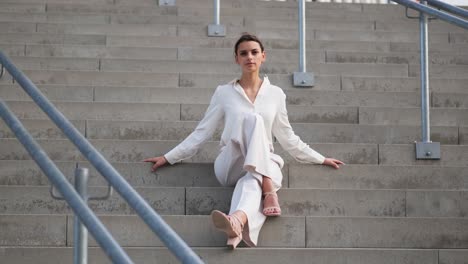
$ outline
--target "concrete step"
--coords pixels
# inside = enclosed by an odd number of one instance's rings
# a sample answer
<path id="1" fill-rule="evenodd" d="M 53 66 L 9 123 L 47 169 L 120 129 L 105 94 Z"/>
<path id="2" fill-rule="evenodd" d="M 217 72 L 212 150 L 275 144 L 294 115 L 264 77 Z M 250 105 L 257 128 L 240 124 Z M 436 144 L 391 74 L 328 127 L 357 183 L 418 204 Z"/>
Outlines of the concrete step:
<path id="1" fill-rule="evenodd" d="M 419 24 L 418 20 L 402 20 L 398 21 L 392 21 L 392 23 L 388 23 L 388 21 L 375 21 L 375 29 L 378 30 L 389 31 L 412 32 L 419 32 Z M 428 32 L 448 32 L 463 33 L 465 30 L 462 28 L 441 20 L 436 21 L 431 21 L 428 25 Z"/>
<path id="2" fill-rule="evenodd" d="M 465 51 L 468 47 L 468 43 L 448 43 L 450 44 L 442 43 L 431 43 L 427 46 L 429 46 L 429 51 L 436 52 L 445 52 L 449 51 L 453 52 L 457 52 L 460 54 L 465 54 L 464 50 Z M 392 42 L 389 47 L 390 51 L 399 52 L 419 52 L 419 44 L 412 43 L 408 43 L 400 42 L 402 43 Z"/>
<path id="3" fill-rule="evenodd" d="M 418 217 L 457 217 L 461 218 L 466 217 L 468 209 L 465 202 L 468 195 L 468 191 L 412 190 L 356 190 L 304 189 L 286 188 L 280 190 L 278 194 L 283 216 L 327 216 Z M 134 188 L 150 205 L 157 213 L 165 215 L 209 215 L 212 210 L 229 211 L 233 188 L 208 187 L 138 187 Z M 71 210 L 64 201 L 54 200 L 50 195 L 50 187 L 8 186 L 0 186 L 0 198 L 3 202 L 0 214 L 70 214 Z M 127 215 L 135 213 L 119 195 L 116 193 L 107 200 L 103 201 L 90 201 L 89 206 L 97 214 Z M 89 187 L 88 192 L 91 197 L 102 197 L 106 192 L 106 187 Z"/>
<path id="4" fill-rule="evenodd" d="M 6 54 L 8 56 L 24 56 L 25 50 L 25 46 L 21 45 L 7 44 L 0 44 L 0 50 Z"/>
<path id="5" fill-rule="evenodd" d="M 427 160 L 416 160 L 415 157 L 414 145 L 390 145 L 384 144 L 379 146 L 379 164 L 390 165 L 399 165 L 403 164 L 410 165 L 425 165 L 454 166 L 467 166 L 468 164 L 465 160 L 467 159 L 467 150 L 465 146 L 449 146 L 445 145 L 441 146 L 441 159 L 433 161 Z"/>
<path id="6" fill-rule="evenodd" d="M 177 25 L 162 25 L 158 24 L 154 25 L 138 25 L 122 24 L 118 25 L 102 24 L 97 24 L 93 25 L 89 24 L 49 24 L 37 23 L 37 32 L 51 34 L 69 34 L 92 35 L 115 35 L 136 36 L 140 35 L 147 36 L 177 36 Z"/>
<path id="7" fill-rule="evenodd" d="M 382 41 L 387 42 L 413 42 L 418 43 L 419 39 L 419 35 L 414 32 L 400 32 L 378 31 L 372 31 L 374 32 L 366 31 L 342 31 L 336 30 L 334 31 L 316 30 L 314 39 L 321 40 L 346 41 L 374 41 L 378 42 Z M 431 38 L 428 39 L 429 43 L 448 43 L 448 33 L 435 33 L 431 34 Z"/>
<path id="8" fill-rule="evenodd" d="M 359 124 L 368 124 L 391 125 L 418 125 L 421 123 L 420 116 L 420 108 L 386 108 L 364 107 L 359 107 Z M 432 108 L 430 114 L 430 119 L 431 125 L 442 126 L 464 126 L 468 124 L 468 113 L 466 108 Z"/>
<path id="9" fill-rule="evenodd" d="M 369 263 L 392 264 L 437 264 L 440 258 L 441 263 L 449 263 L 453 264 L 460 263 L 468 256 L 467 250 L 439 250 L 417 249 L 393 249 L 371 248 L 367 249 L 349 248 L 332 249 L 326 248 L 238 248 L 234 251 L 227 251 L 223 248 L 212 248 L 198 247 L 192 249 L 207 263 L 216 263 L 235 264 L 241 262 L 247 263 L 253 261 L 260 263 L 286 263 L 294 259 L 294 263 L 307 263 L 311 264 L 330 263 L 339 263 L 356 264 Z M 0 249 L 0 256 L 10 263 L 27 264 L 32 259 L 38 264 L 58 264 L 64 261 L 71 262 L 73 258 L 73 249 L 69 247 L 6 247 Z M 124 248 L 132 260 L 152 264 L 160 263 L 161 259 L 168 264 L 181 263 L 167 249 L 150 247 L 138 248 Z M 99 248 L 91 247 L 88 252 L 89 261 L 93 263 L 112 263 Z"/>
<path id="10" fill-rule="evenodd" d="M 34 23 L 13 22 L 0 22 L 0 32 L 5 33 L 31 33 L 36 32 L 36 24 Z"/>
<path id="11" fill-rule="evenodd" d="M 95 86 L 139 86 L 162 87 L 177 87 L 179 83 L 179 73 L 155 73 L 133 72 L 96 72 L 74 71 L 50 71 L 28 70 L 23 71 L 30 80 L 36 84 L 58 85 Z"/>
<path id="12" fill-rule="evenodd" d="M 397 164 L 387 165 L 348 165 L 338 170 L 330 170 L 328 167 L 303 164 L 289 165 L 289 187 L 293 188 L 350 189 L 399 189 L 403 190 L 410 189 L 433 190 L 431 189 L 448 190 L 465 190 L 468 185 L 467 167 L 452 167 L 421 165 L 416 165 L 402 166 Z"/>
<path id="13" fill-rule="evenodd" d="M 466 74 L 468 71 L 468 66 L 466 65 L 448 65 L 444 66 L 436 65 L 431 65 L 431 67 L 429 67 L 429 76 L 431 76 L 437 78 L 453 78 L 466 79 Z M 420 76 L 421 68 L 420 70 L 420 65 L 409 65 L 409 76 L 412 77 L 416 77 Z"/>
<path id="14" fill-rule="evenodd" d="M 107 47 L 100 45 L 94 46 L 90 45 L 86 46 L 78 45 L 26 45 L 25 50 L 25 56 L 32 57 L 55 57 L 84 58 L 110 58 L 133 59 L 169 60 L 176 60 L 178 55 L 178 50 L 175 48 L 147 48 L 141 47 L 137 48 L 131 47 Z"/>
<path id="15" fill-rule="evenodd" d="M 123 72 L 127 71 L 146 72 L 164 72 L 171 73 L 175 72 L 186 73 L 207 73 L 205 72 L 226 74 L 233 73 L 239 73 L 239 66 L 231 62 L 210 62 L 188 61 L 163 61 L 133 60 L 107 59 L 101 59 L 101 71 L 118 71 Z M 330 63 L 308 64 L 309 69 L 319 75 L 336 75 L 345 74 L 354 75 L 406 77 L 408 74 L 407 66 L 395 64 L 361 64 L 357 68 L 355 64 L 338 63 L 334 64 Z M 262 65 L 261 72 L 265 74 L 284 74 L 291 73 L 299 69 L 295 61 L 287 61 L 282 64 L 278 64 L 273 62 Z"/>
<path id="16" fill-rule="evenodd" d="M 42 13 L 46 12 L 46 5 L 44 4 L 39 4 L 23 3 L 19 4 L 13 3 L 0 3 L 0 10 L 2 10 L 2 12 L 15 13 L 25 13 L 29 14 Z"/>
<path id="17" fill-rule="evenodd" d="M 464 190 L 468 188 L 467 167 L 455 167 L 420 165 L 410 165 L 406 166 L 394 165 L 348 165 L 336 171 L 324 166 L 289 163 L 283 169 L 283 188 L 342 189 L 359 189 L 372 190 L 376 189 L 425 190 Z M 155 173 L 151 171 L 151 164 L 138 162 L 132 163 L 116 163 L 112 164 L 131 185 L 137 187 L 220 187 L 213 170 L 213 164 L 184 163 L 160 168 Z M 46 186 L 50 184 L 47 178 L 32 160 L 0 160 L 0 185 L 35 186 Z M 107 182 L 88 162 L 78 162 L 79 166 L 90 169 L 90 186 L 106 186 Z M 76 162 L 56 162 L 58 167 L 72 183 Z"/>
<path id="18" fill-rule="evenodd" d="M 94 86 L 76 86 L 54 85 L 37 85 L 41 91 L 49 100 L 56 101 L 68 101 L 89 102 L 93 101 L 94 95 Z M 31 97 L 24 92 L 24 91 L 19 85 L 15 84 L 0 84 L 0 94 L 5 101 L 32 101 Z"/>
<path id="19" fill-rule="evenodd" d="M 16 66 L 21 69 L 28 70 L 52 70 L 75 71 L 100 71 L 100 63 L 99 59 L 79 58 L 49 58 L 15 57 L 11 57 L 11 59 Z"/>
<path id="20" fill-rule="evenodd" d="M 157 155 L 165 154 L 179 143 L 178 141 L 110 140 L 90 140 L 91 144 L 107 158 L 111 162 L 141 162 L 143 159 Z M 324 155 L 333 157 L 340 159 L 349 164 L 378 164 L 378 144 L 344 144 L 322 143 L 320 144 L 310 144 L 313 148 Z M 72 144 L 65 140 L 43 140 L 41 139 L 37 142 L 41 145 L 52 160 L 63 161 L 85 161 L 79 152 Z M 0 151 L 0 160 L 30 160 L 31 158 L 17 140 L 9 139 L 0 139 L 1 146 L 5 146 Z M 186 160 L 189 163 L 212 163 L 219 152 L 219 142 L 208 142 L 204 146 L 195 156 Z M 276 153 L 282 156 L 285 161 L 294 164 L 298 163 L 275 143 Z M 463 151 L 467 146 L 448 146 L 444 145 L 444 148 L 453 149 L 452 154 L 455 157 L 463 157 Z M 445 161 L 447 166 L 454 165 L 453 161 Z M 397 155 L 400 153 L 391 153 L 391 155 Z M 404 149 L 410 153 L 415 152 Z M 412 158 L 406 162 L 412 162 Z M 458 166 L 463 166 L 457 163 Z"/>
<path id="21" fill-rule="evenodd" d="M 340 124 L 307 124 L 293 123 L 292 126 L 296 134 L 306 141 L 311 142 L 355 143 L 403 144 L 409 143 L 420 139 L 421 135 L 420 127 L 416 126 L 386 126 L 372 125 Z M 86 134 L 88 138 L 95 139 L 149 140 L 182 140 L 190 134 L 196 126 L 198 122 L 147 122 L 125 121 L 87 121 Z M 466 129 L 466 127 L 431 127 L 431 138 L 435 141 L 444 144 L 463 144 L 459 139 L 459 129 Z M 37 131 L 38 137 L 47 138 L 57 138 L 55 134 L 50 135 L 43 132 L 44 128 L 35 126 L 33 131 Z M 220 128 L 215 132 L 214 139 L 219 139 L 221 132 Z M 3 138 L 14 136 L 2 129 Z"/>
<path id="22" fill-rule="evenodd" d="M 451 43 L 461 43 L 465 44 L 468 43 L 468 37 L 466 33 L 465 34 L 455 33 L 450 33 L 449 38 Z"/>
<path id="23" fill-rule="evenodd" d="M 66 138 L 59 128 L 57 128 L 53 122 L 49 120 L 34 120 L 28 119 L 30 120 L 21 120 L 21 121 L 25 127 L 34 138 L 47 138 L 51 139 L 55 138 L 57 139 L 62 138 Z M 15 138 L 14 134 L 4 122 L 0 122 L 0 138 Z M 78 130 L 81 134 L 86 135 L 86 120 L 73 120 L 72 123 Z"/>
<path id="24" fill-rule="evenodd" d="M 408 78 L 400 77 L 393 77 L 389 78 L 385 77 L 372 77 L 350 76 L 342 76 L 341 79 L 342 90 L 349 91 L 361 91 L 406 92 L 420 92 L 421 88 L 420 79 L 412 77 Z M 429 80 L 430 90 L 434 92 L 453 93 L 464 93 L 468 92 L 466 88 L 466 81 L 462 79 L 457 79 L 437 78 L 431 75 Z"/>
<path id="25" fill-rule="evenodd" d="M 348 52 L 344 52 L 326 51 L 326 62 L 342 63 L 376 63 L 419 64 L 420 60 L 420 55 L 417 53 L 366 53 Z M 436 53 L 429 54 L 429 63 L 439 65 L 468 65 L 468 56 L 455 53 L 453 54 L 446 54 L 438 52 Z"/>
<path id="26" fill-rule="evenodd" d="M 109 4 L 105 5 L 97 4 L 81 4 L 73 3 L 51 3 L 47 4 L 47 13 L 59 13 L 64 14 L 69 13 L 78 14 L 114 14 L 137 15 L 177 15 L 178 11 L 178 8 L 174 6 L 166 6 L 160 7 L 157 5 L 147 6 L 149 5 L 117 5 L 119 6 Z"/>
<path id="27" fill-rule="evenodd" d="M 111 18 L 107 15 L 101 15 L 97 14 L 95 15 L 91 15 L 59 14 L 38 13 L 30 14 L 26 14 L 6 12 L 2 10 L 0 13 L 0 21 L 5 22 L 22 22 L 45 23 L 54 23 L 87 24 L 109 24 Z"/>
<path id="28" fill-rule="evenodd" d="M 0 214 L 71 214 L 72 212 L 65 201 L 56 200 L 51 197 L 49 187 L 7 186 L 0 186 L 1 193 L 0 198 L 3 202 L 0 210 Z M 149 204 L 154 210 L 161 214 L 168 215 L 184 215 L 186 212 L 185 204 L 187 203 L 185 196 L 186 189 L 179 187 L 147 188 L 139 187 L 135 189 Z M 97 214 L 117 214 L 122 215 L 135 214 L 134 210 L 122 199 L 118 193 L 115 192 L 108 200 L 102 201 L 89 201 L 89 207 Z M 89 197 L 101 197 L 105 195 L 107 191 L 107 187 L 89 187 L 88 191 Z M 56 189 L 55 194 L 60 195 Z"/>
<path id="29" fill-rule="evenodd" d="M 448 249 L 460 249 L 466 247 L 466 243 L 462 238 L 467 232 L 468 220 L 461 218 L 448 218 L 444 219 L 430 218 L 400 218 L 396 217 L 386 218 L 342 217 L 294 217 L 269 218 L 263 228 L 259 238 L 259 247 L 273 247 L 296 248 L 300 247 L 317 248 L 339 248 L 358 247 Z M 64 246 L 73 244 L 72 227 L 73 217 L 62 216 L 20 215 L 1 215 L 0 219 L 7 228 L 1 230 L 5 233 L 2 246 Z M 220 247 L 225 245 L 225 235 L 214 228 L 208 216 L 165 216 L 163 217 L 190 246 L 201 247 Z M 135 247 L 162 246 L 161 242 L 155 236 L 136 216 L 101 216 L 100 218 L 121 245 Z M 47 235 L 42 232 L 32 232 L 35 228 L 49 231 Z M 97 243 L 91 240 L 90 245 L 94 247 Z M 68 221 L 67 233 L 63 230 Z"/>
<path id="30" fill-rule="evenodd" d="M 460 93 L 440 93 L 436 92 L 438 93 L 433 93 L 432 100 L 432 105 L 436 107 L 447 107 L 466 108 L 468 105 L 468 99 L 466 94 Z"/>
<path id="31" fill-rule="evenodd" d="M 2 33 L 0 36 L 0 43 L 5 44 L 13 44 L 17 45 L 26 44 L 62 44 L 85 45 L 106 45 L 106 35 L 82 35 L 60 34 L 29 33 Z"/>

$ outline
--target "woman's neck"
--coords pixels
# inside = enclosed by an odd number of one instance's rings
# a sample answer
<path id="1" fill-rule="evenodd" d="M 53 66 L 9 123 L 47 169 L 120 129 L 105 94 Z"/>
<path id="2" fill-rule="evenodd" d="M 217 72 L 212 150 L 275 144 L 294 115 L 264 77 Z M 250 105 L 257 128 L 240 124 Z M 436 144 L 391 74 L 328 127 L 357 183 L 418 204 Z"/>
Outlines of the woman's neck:
<path id="1" fill-rule="evenodd" d="M 258 73 L 255 73 L 251 74 L 242 74 L 242 75 L 239 81 L 240 84 L 244 90 L 251 90 L 256 91 L 260 88 L 262 81 L 258 75 Z"/>

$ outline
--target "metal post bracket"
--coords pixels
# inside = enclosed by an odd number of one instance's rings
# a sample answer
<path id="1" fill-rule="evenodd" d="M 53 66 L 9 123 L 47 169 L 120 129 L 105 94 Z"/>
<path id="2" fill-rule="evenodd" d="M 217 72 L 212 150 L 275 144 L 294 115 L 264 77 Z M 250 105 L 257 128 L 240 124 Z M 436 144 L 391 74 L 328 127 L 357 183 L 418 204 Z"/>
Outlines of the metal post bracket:
<path id="1" fill-rule="evenodd" d="M 315 79 L 313 74 L 312 73 L 302 72 L 294 72 L 293 77 L 293 84 L 294 86 L 303 87 L 311 87 L 315 85 Z"/>
<path id="2" fill-rule="evenodd" d="M 441 156 L 440 143 L 438 142 L 417 142 L 415 143 L 416 151 L 416 159 L 419 160 L 440 160 Z"/>
<path id="3" fill-rule="evenodd" d="M 224 25 L 218 24 L 211 24 L 209 25 L 208 26 L 208 36 L 213 37 L 222 37 L 226 36 L 226 28 Z"/>
<path id="4" fill-rule="evenodd" d="M 175 6 L 176 4 L 176 0 L 159 0 L 159 6 Z"/>

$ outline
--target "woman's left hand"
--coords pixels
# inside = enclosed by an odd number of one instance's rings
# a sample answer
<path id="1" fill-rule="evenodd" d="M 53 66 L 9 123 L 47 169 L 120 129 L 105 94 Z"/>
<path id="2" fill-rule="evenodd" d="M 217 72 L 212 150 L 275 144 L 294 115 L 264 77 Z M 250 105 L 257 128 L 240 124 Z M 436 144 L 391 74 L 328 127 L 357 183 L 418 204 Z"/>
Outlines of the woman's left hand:
<path id="1" fill-rule="evenodd" d="M 330 166 L 336 169 L 339 169 L 339 165 L 345 165 L 345 163 L 339 160 L 332 158 L 325 158 L 324 162 L 321 164 L 325 165 Z"/>

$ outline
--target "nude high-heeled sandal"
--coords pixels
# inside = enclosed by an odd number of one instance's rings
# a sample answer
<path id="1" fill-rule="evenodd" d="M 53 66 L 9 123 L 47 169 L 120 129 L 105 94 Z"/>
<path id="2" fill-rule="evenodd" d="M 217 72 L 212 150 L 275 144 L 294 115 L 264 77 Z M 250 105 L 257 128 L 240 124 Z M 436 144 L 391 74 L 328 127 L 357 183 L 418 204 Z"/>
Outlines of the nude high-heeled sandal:
<path id="1" fill-rule="evenodd" d="M 242 240 L 242 232 L 244 225 L 239 217 L 234 214 L 232 215 L 227 215 L 220 211 L 214 210 L 211 214 L 212 220 L 216 228 L 224 232 L 228 235 L 227 246 L 231 249 L 235 249 Z"/>
<path id="2" fill-rule="evenodd" d="M 273 192 L 266 192 L 262 195 L 264 195 L 264 202 L 263 200 L 264 207 L 262 211 L 262 213 L 266 216 L 280 216 L 281 214 L 281 209 L 279 205 L 278 198 L 278 196 L 276 192 L 272 191 Z M 276 200 L 272 202 L 275 203 L 275 201 L 277 205 L 266 207 L 265 206 L 266 200 L 267 198 Z"/>

